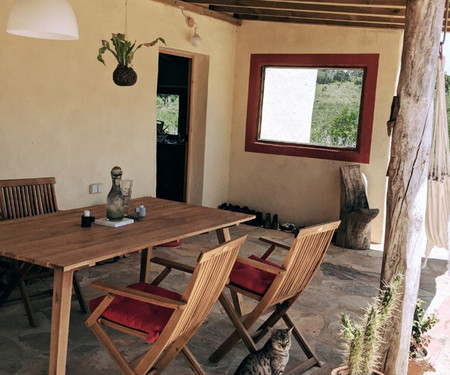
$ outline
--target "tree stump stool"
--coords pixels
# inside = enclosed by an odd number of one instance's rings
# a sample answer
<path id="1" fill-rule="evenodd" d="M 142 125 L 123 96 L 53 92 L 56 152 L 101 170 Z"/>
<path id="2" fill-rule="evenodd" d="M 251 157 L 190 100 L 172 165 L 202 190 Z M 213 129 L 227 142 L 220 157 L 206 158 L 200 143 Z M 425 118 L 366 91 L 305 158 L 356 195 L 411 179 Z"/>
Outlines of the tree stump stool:
<path id="1" fill-rule="evenodd" d="M 365 188 L 359 164 L 340 167 L 340 175 L 341 195 L 340 202 L 341 206 L 340 211 L 340 216 L 341 224 L 336 233 L 335 245 L 352 249 L 359 249 L 364 250 L 370 248 L 371 230 L 371 222 L 379 213 L 379 209 L 370 209 L 368 203 Z"/>

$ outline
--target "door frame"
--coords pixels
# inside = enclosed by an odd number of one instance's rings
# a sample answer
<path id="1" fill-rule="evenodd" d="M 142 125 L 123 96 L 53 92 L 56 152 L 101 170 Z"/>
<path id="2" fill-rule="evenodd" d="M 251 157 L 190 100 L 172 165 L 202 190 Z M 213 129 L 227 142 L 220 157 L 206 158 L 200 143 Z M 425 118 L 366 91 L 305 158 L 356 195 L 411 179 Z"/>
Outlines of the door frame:
<path id="1" fill-rule="evenodd" d="M 192 126 L 192 114 L 193 110 L 192 105 L 192 95 L 193 91 L 192 88 L 194 81 L 193 76 L 195 60 L 195 54 L 163 47 L 159 47 L 158 58 L 160 53 L 176 56 L 188 58 L 191 60 L 190 68 L 190 72 L 188 94 L 188 113 L 187 120 L 188 132 L 187 136 L 188 142 L 186 153 L 185 170 L 185 179 L 184 194 L 185 202 L 189 203 L 190 198 L 189 191 L 190 181 L 191 159 L 191 148 Z M 157 86 L 156 86 L 158 91 L 158 84 Z"/>

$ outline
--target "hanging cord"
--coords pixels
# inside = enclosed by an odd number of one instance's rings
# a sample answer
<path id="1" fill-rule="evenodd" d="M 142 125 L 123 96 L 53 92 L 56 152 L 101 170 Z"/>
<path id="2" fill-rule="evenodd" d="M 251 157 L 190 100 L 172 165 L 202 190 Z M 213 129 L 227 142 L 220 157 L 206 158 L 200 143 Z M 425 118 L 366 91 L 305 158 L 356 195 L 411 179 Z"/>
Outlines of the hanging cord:
<path id="1" fill-rule="evenodd" d="M 125 0 L 125 40 L 127 37 L 127 33 L 128 17 L 128 0 Z M 448 3 L 448 0 L 447 1 Z"/>
<path id="2" fill-rule="evenodd" d="M 445 22 L 443 39 L 440 43 L 439 52 L 442 57 L 442 51 L 444 43 L 445 43 L 447 30 L 448 24 L 449 6 L 449 0 L 446 0 L 445 13 Z"/>

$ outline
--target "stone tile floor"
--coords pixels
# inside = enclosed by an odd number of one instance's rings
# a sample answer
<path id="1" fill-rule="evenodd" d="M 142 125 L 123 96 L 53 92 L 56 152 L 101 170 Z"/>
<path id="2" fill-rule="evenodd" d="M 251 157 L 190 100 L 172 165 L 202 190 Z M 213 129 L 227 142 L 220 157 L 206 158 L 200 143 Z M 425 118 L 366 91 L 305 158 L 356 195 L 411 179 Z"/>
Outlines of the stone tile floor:
<path id="1" fill-rule="evenodd" d="M 310 284 L 291 309 L 291 315 L 301 329 L 323 363 L 323 367 L 313 373 L 319 375 L 326 375 L 341 363 L 341 345 L 339 337 L 339 318 L 341 311 L 356 317 L 377 292 L 381 267 L 381 252 L 376 250 L 354 251 L 331 246 L 322 265 Z M 0 309 L 0 375 L 47 375 L 47 369 L 50 333 L 51 298 L 41 298 L 33 301 L 40 323 L 38 328 L 29 328 L 22 304 L 16 302 Z M 420 297 L 431 304 L 431 308 L 437 308 L 441 321 L 432 334 L 436 338 L 432 351 L 432 361 L 437 371 L 434 375 L 448 375 L 450 366 L 450 287 L 450 280 L 446 272 L 446 260 L 430 259 L 427 268 L 422 272 Z M 112 375 L 120 373 L 84 323 L 87 316 L 80 313 L 78 303 L 73 300 L 71 316 L 67 368 L 67 375 Z M 209 375 L 231 375 L 247 353 L 242 344 L 233 349 L 219 364 L 210 363 L 207 358 L 232 330 L 232 325 L 218 302 L 208 318 L 189 343 L 189 347 Z M 139 272 L 139 254 L 132 254 L 113 263 L 82 270 L 78 273 L 87 301 L 100 294 L 87 286 L 90 282 L 97 279 L 107 280 L 124 286 L 137 280 Z M 217 242 L 213 232 L 186 240 L 178 248 L 159 248 L 154 251 L 156 255 L 194 263 L 199 251 L 213 247 Z M 262 235 L 284 240 L 288 243 L 293 240 L 291 234 L 242 225 L 232 229 L 232 238 L 245 233 L 249 236 L 242 250 L 243 256 L 252 253 L 261 255 L 267 247 L 256 240 Z M 137 339 L 120 334 L 114 334 L 127 357 L 134 358 L 147 349 L 147 344 Z M 189 276 L 173 271 L 163 285 L 181 292 Z M 177 358 L 164 373 L 168 375 L 191 374 L 181 358 Z M 295 364 L 302 358 L 295 343 L 291 349 L 290 365 Z M 282 253 L 275 253 L 271 259 L 276 262 L 282 260 Z M 162 267 L 154 265 L 151 275 L 156 275 Z"/>

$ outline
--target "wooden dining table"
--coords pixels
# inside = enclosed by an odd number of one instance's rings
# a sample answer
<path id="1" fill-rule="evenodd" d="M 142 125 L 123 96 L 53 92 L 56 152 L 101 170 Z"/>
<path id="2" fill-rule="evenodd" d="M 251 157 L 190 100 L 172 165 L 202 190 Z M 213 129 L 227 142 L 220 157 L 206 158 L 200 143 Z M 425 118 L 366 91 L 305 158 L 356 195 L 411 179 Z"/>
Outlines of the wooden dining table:
<path id="1" fill-rule="evenodd" d="M 130 210 L 142 204 L 146 207 L 146 217 L 130 225 L 114 228 L 94 224 L 88 228 L 81 228 L 81 220 L 84 210 L 90 210 L 93 217 L 102 218 L 106 216 L 105 204 L 66 210 L 44 215 L 0 222 L 0 255 L 6 257 L 54 269 L 49 367 L 49 375 L 61 375 L 66 373 L 66 367 L 73 275 L 74 271 L 93 266 L 98 262 L 122 255 L 141 251 L 141 270 L 139 280 L 149 282 L 151 253 L 154 246 L 216 230 L 219 244 L 230 239 L 229 228 L 254 218 L 254 216 L 245 214 L 148 197 L 133 199 Z"/>

